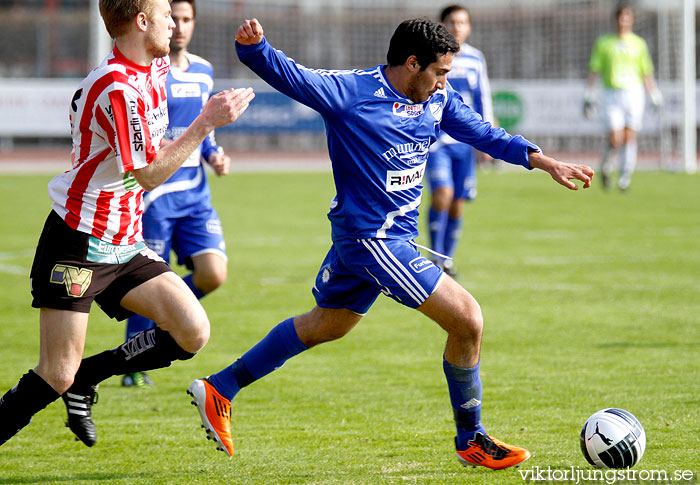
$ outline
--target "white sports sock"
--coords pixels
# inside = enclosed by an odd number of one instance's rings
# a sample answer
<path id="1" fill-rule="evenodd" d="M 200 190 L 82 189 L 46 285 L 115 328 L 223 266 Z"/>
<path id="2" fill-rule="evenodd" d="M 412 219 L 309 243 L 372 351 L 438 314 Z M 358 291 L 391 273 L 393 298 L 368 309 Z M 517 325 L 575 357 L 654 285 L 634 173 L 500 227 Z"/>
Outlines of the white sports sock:
<path id="1" fill-rule="evenodd" d="M 603 143 L 601 150 L 601 165 L 600 170 L 606 175 L 610 175 L 613 170 L 613 165 L 610 161 L 611 155 L 613 155 L 616 150 L 612 148 L 606 139 Z"/>
<path id="2" fill-rule="evenodd" d="M 637 161 L 637 140 L 626 142 L 622 147 L 620 163 L 620 177 L 617 185 L 622 189 L 626 189 L 630 185 L 631 176 L 635 169 Z"/>

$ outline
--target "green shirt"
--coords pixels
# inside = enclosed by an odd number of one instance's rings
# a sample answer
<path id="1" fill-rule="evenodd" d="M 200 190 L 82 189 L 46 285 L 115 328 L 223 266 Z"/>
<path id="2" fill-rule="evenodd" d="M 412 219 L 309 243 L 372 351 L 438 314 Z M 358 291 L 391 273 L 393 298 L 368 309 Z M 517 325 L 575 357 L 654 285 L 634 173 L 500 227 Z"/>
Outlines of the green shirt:
<path id="1" fill-rule="evenodd" d="M 646 42 L 639 36 L 633 33 L 628 33 L 620 37 L 616 34 L 610 33 L 599 37 L 595 42 L 588 67 L 590 72 L 600 73 L 604 88 L 623 89 L 628 89 L 642 84 L 644 76 L 653 75 L 653 66 Z"/>

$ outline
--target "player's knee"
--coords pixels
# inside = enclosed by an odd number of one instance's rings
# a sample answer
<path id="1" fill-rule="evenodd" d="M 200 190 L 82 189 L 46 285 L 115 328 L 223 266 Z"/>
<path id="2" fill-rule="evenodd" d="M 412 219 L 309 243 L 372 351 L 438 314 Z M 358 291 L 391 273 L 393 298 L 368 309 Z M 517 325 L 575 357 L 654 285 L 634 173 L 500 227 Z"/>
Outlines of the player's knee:
<path id="1" fill-rule="evenodd" d="M 198 289 L 204 293 L 207 294 L 219 288 L 227 280 L 227 269 L 225 265 L 222 266 L 197 275 L 195 279 L 195 284 Z"/>
<path id="2" fill-rule="evenodd" d="M 466 306 L 460 317 L 459 325 L 456 326 L 456 331 L 461 339 L 477 342 L 480 342 L 483 331 L 483 317 L 481 311 Z"/>
<path id="3" fill-rule="evenodd" d="M 432 194 L 432 205 L 433 209 L 440 211 L 448 210 L 453 200 L 454 192 L 451 188 L 446 186 L 442 186 L 434 190 Z"/>
<path id="4" fill-rule="evenodd" d="M 182 321 L 178 326 L 181 330 L 169 330 L 180 347 L 184 350 L 193 354 L 196 353 L 204 347 L 210 338 L 210 324 L 206 313 L 202 307 L 198 304 L 198 308 L 194 308 L 184 317 L 187 321 Z"/>
<path id="5" fill-rule="evenodd" d="M 190 339 L 191 343 L 191 349 L 185 349 L 190 352 L 195 353 L 204 347 L 210 338 L 210 324 L 205 312 L 203 312 L 196 324 L 194 329 L 191 333 Z"/>
<path id="6" fill-rule="evenodd" d="M 50 369 L 43 369 L 39 366 L 36 370 L 36 373 L 42 377 L 58 394 L 62 394 L 67 391 L 74 382 L 75 372 L 58 366 Z"/>

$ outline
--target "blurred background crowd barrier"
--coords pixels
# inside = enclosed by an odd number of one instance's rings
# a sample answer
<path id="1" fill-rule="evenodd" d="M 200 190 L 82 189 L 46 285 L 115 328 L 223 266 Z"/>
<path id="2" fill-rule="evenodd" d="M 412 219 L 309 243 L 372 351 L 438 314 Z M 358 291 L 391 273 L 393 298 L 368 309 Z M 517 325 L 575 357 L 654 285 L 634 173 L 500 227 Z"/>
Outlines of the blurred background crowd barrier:
<path id="1" fill-rule="evenodd" d="M 390 37 L 400 21 L 415 17 L 437 18 L 440 9 L 452 2 L 427 2 L 420 0 L 201 0 L 197 3 L 197 27 L 190 51 L 210 60 L 215 68 L 217 89 L 251 85 L 260 93 L 249 110 L 236 124 L 217 131 L 217 138 L 226 148 L 240 150 L 316 150 L 324 147 L 324 125 L 318 115 L 271 90 L 237 60 L 233 46 L 235 31 L 243 18 L 258 17 L 271 44 L 307 67 L 335 69 L 367 68 L 384 62 Z M 597 152 L 603 136 L 600 121 L 583 119 L 581 105 L 590 51 L 597 35 L 613 30 L 616 1 L 592 0 L 471 0 L 462 3 L 471 10 L 473 32 L 468 42 L 485 53 L 493 90 L 495 114 L 503 127 L 532 138 L 548 151 Z M 0 150 L 28 143 L 39 145 L 65 143 L 68 128 L 67 104 L 76 85 L 110 48 L 103 26 L 96 18 L 93 0 L 0 0 Z M 684 91 L 683 87 L 683 0 L 630 2 L 636 10 L 636 30 L 648 43 L 660 85 L 666 101 L 662 110 L 647 110 L 639 148 L 664 168 L 682 168 Z"/>

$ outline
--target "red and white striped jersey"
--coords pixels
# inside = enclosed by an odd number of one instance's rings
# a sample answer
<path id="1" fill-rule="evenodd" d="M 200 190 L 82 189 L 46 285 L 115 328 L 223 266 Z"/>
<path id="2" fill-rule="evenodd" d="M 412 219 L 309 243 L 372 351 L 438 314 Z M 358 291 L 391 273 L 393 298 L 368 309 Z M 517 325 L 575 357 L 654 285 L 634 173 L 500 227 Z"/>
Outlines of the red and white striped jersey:
<path id="1" fill-rule="evenodd" d="M 51 180 L 48 186 L 49 197 L 53 200 L 52 208 L 63 218 L 70 227 L 115 245 L 127 245 L 143 240 L 141 220 L 143 209 L 143 188 L 138 184 L 131 171 L 145 167 L 153 161 L 168 125 L 167 98 L 165 83 L 169 67 L 169 58 L 157 58 L 148 66 L 140 66 L 130 61 L 115 47 L 108 57 L 83 80 L 74 95 L 69 109 L 72 138 L 71 169 Z"/>

